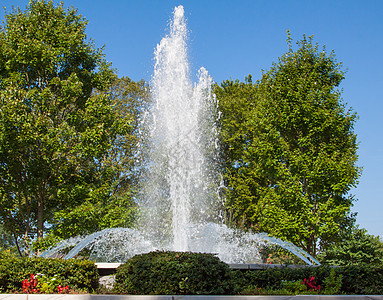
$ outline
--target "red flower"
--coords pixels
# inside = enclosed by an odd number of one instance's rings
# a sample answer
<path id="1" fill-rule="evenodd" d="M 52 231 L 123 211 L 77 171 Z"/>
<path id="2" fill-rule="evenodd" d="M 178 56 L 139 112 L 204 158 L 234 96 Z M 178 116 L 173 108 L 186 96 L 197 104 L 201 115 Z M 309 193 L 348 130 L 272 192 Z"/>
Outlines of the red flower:
<path id="1" fill-rule="evenodd" d="M 30 275 L 30 279 L 29 281 L 26 279 L 22 281 L 23 287 L 23 293 L 28 293 L 26 294 L 33 293 L 37 293 L 41 291 L 37 288 L 38 281 L 37 280 L 37 276 L 33 274 Z"/>
<path id="2" fill-rule="evenodd" d="M 59 294 L 63 293 L 67 293 L 68 291 L 68 286 L 63 287 L 61 285 L 57 286 L 57 288 L 58 293 L 61 293 Z"/>
<path id="3" fill-rule="evenodd" d="M 321 287 L 321 286 L 316 284 L 316 281 L 314 276 L 312 276 L 307 279 L 306 277 L 303 281 L 302 284 L 306 285 L 307 289 L 311 291 L 320 291 Z"/>

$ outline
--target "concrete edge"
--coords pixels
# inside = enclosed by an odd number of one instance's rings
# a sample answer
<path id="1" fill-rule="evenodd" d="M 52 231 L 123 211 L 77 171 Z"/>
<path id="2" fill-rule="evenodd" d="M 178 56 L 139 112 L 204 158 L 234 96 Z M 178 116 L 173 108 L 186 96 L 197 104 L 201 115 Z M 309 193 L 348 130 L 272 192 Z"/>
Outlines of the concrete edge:
<path id="1" fill-rule="evenodd" d="M 114 268 L 115 269 L 119 267 L 122 263 L 106 263 L 96 262 L 95 264 L 98 270 L 99 269 L 110 269 Z"/>

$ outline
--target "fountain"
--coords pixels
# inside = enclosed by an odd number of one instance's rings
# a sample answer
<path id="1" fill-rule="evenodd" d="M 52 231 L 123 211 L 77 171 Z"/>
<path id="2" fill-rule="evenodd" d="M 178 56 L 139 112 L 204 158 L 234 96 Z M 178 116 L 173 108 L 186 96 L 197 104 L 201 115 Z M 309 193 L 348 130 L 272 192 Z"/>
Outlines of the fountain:
<path id="1" fill-rule="evenodd" d="M 292 244 L 264 234 L 254 234 L 231 229 L 224 224 L 220 214 L 221 203 L 219 190 L 221 186 L 217 163 L 219 150 L 215 122 L 219 114 L 216 100 L 211 91 L 212 79 L 205 68 L 201 68 L 198 73 L 198 84 L 191 83 L 187 51 L 187 30 L 182 5 L 175 8 L 169 34 L 161 40 L 155 51 L 155 68 L 152 80 L 153 94 L 153 105 L 146 120 L 150 140 L 148 150 L 149 163 L 147 165 L 148 175 L 144 180 L 144 187 L 140 198 L 141 216 L 136 228 L 113 228 L 94 233 L 86 237 L 78 237 L 61 242 L 55 247 L 43 253 L 43 257 L 51 257 L 67 246 L 74 247 L 64 258 L 72 258 L 85 248 L 90 250 L 90 259 L 101 262 L 122 262 L 137 254 L 152 251 L 157 249 L 164 250 L 203 252 L 216 253 L 220 259 L 228 263 L 262 263 L 259 249 L 268 245 L 277 245 L 289 251 L 310 265 L 318 262 L 306 252 Z"/>

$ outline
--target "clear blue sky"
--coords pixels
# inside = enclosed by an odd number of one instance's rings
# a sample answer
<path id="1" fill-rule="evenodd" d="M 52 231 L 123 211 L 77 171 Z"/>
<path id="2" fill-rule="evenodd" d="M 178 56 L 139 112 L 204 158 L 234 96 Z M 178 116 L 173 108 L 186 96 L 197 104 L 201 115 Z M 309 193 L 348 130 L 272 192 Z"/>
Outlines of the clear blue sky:
<path id="1" fill-rule="evenodd" d="M 286 38 L 286 29 L 290 30 L 295 41 L 304 35 L 314 35 L 314 41 L 326 46 L 328 51 L 334 50 L 337 58 L 348 71 L 342 85 L 344 102 L 360 115 L 355 127 L 359 143 L 359 165 L 364 169 L 358 187 L 352 191 L 358 200 L 352 210 L 358 212 L 357 222 L 371 234 L 383 236 L 383 177 L 382 173 L 383 159 L 382 119 L 383 99 L 383 0 L 324 0 L 320 1 L 300 0 L 187 0 L 183 1 L 157 0 L 64 0 L 64 6 L 74 6 L 89 22 L 87 29 L 88 36 L 95 40 L 97 46 L 105 45 L 106 58 L 118 69 L 119 76 L 128 76 L 135 80 L 143 79 L 150 80 L 153 67 L 153 51 L 156 45 L 165 34 L 173 8 L 178 5 L 184 6 L 190 32 L 190 59 L 194 75 L 199 67 L 205 66 L 218 84 L 227 78 L 243 80 L 248 74 L 252 74 L 254 79 L 260 79 L 261 69 L 268 70 L 277 58 L 287 51 Z M 12 5 L 25 8 L 29 0 L 1 0 L 0 5 L 10 10 Z M 4 10 L 0 10 L 0 19 L 3 20 Z"/>

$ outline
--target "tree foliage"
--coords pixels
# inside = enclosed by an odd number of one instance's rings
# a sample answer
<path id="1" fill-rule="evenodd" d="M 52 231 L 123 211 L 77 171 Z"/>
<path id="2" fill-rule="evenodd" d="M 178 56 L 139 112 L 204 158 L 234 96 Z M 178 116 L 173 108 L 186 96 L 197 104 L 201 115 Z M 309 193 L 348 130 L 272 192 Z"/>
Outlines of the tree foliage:
<path id="1" fill-rule="evenodd" d="M 76 235 L 85 234 L 111 227 L 130 227 L 134 225 L 137 208 L 135 199 L 138 191 L 139 181 L 141 174 L 138 151 L 140 141 L 140 115 L 150 101 L 148 84 L 144 81 L 135 82 L 127 77 L 115 79 L 107 92 L 116 118 L 120 120 L 124 120 L 122 134 L 117 135 L 113 140 L 104 156 L 102 163 L 108 174 L 99 182 L 98 189 L 92 190 L 92 195 L 78 206 L 69 211 L 65 208 L 55 212 L 52 230 L 55 236 L 66 238 Z"/>
<path id="2" fill-rule="evenodd" d="M 109 179 L 111 170 L 105 167 L 104 160 L 114 139 L 125 133 L 129 126 L 125 119 L 118 118 L 106 91 L 115 76 L 110 66 L 105 60 L 101 49 L 96 49 L 92 42 L 87 39 L 85 29 L 87 22 L 73 9 L 64 9 L 62 4 L 55 6 L 52 1 L 31 1 L 25 11 L 17 9 L 7 15 L 0 34 L 0 220 L 15 237 L 23 238 L 26 252 L 30 238 L 36 236 L 41 240 L 56 211 L 68 211 L 72 208 L 87 204 L 87 199 L 105 197 L 108 188 L 105 184 Z"/>
<path id="3" fill-rule="evenodd" d="M 368 234 L 366 230 L 354 226 L 351 231 L 340 241 L 332 244 L 323 252 L 318 255 L 318 257 L 323 264 L 343 266 L 360 265 L 383 265 L 383 244 L 379 237 Z"/>
<path id="4" fill-rule="evenodd" d="M 304 38 L 298 42 L 298 49 L 294 52 L 289 35 L 289 49 L 255 85 L 250 82 L 244 84 L 227 82 L 216 88 L 223 112 L 223 143 L 227 152 L 226 159 L 226 179 L 228 186 L 227 208 L 236 222 L 242 222 L 245 226 L 254 228 L 293 242 L 315 255 L 318 243 L 326 243 L 337 239 L 342 228 L 350 225 L 354 221 L 350 211 L 353 199 L 348 193 L 351 187 L 356 185 L 360 170 L 356 165 L 357 157 L 357 149 L 356 136 L 353 130 L 356 114 L 346 108 L 341 99 L 341 94 L 338 87 L 344 76 L 341 66 L 336 60 L 333 52 L 327 54 L 325 50 L 320 51 L 318 45 L 312 44 L 312 38 Z M 243 124 L 237 124 L 231 113 L 243 116 Z"/>
<path id="5" fill-rule="evenodd" d="M 250 182 L 255 183 L 248 175 L 247 171 L 251 169 L 251 162 L 248 154 L 247 156 L 249 143 L 253 140 L 253 128 L 249 125 L 250 113 L 256 108 L 258 94 L 257 85 L 253 84 L 251 75 L 243 82 L 228 80 L 224 81 L 220 86 L 216 85 L 214 89 L 219 105 L 219 109 L 221 113 L 220 121 L 220 125 L 222 160 L 223 173 L 225 178 L 225 184 L 227 187 L 224 197 L 226 200 L 227 214 L 225 219 L 227 224 L 242 226 L 247 215 L 252 214 L 246 212 L 256 200 L 257 190 L 253 188 Z M 248 221 L 247 225 L 250 225 Z"/>
<path id="6" fill-rule="evenodd" d="M 11 248 L 13 251 L 14 245 L 14 240 L 11 234 L 5 230 L 3 225 L 0 222 L 0 251 L 4 250 L 11 251 Z"/>

